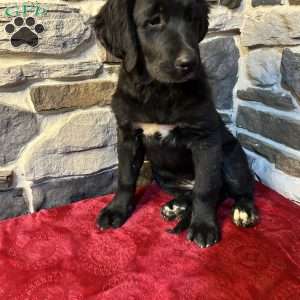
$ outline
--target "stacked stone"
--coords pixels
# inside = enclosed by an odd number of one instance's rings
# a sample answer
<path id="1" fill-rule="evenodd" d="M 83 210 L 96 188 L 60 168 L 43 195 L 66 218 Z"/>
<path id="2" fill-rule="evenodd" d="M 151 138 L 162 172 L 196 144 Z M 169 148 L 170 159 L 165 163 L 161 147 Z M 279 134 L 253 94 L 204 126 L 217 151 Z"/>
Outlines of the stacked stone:
<path id="1" fill-rule="evenodd" d="M 32 9 L 25 16 L 22 5 L 18 7 L 20 20 L 16 21 L 16 3 L 0 3 L 0 174 L 0 219 L 14 216 L 54 206 L 97 195 L 105 194 L 113 191 L 115 186 L 117 161 L 116 150 L 116 123 L 109 106 L 117 81 L 117 68 L 105 64 L 106 53 L 102 47 L 97 43 L 91 26 L 92 18 L 104 3 L 100 1 L 83 1 L 79 4 L 53 3 L 57 1 L 40 2 L 41 7 L 46 7 L 47 13 L 38 17 Z M 29 17 L 33 17 L 36 24 L 43 25 L 44 31 L 38 34 L 38 45 L 34 46 L 26 44 L 16 47 L 12 45 L 11 38 L 23 28 L 27 27 L 36 35 L 36 27 L 27 25 Z M 14 33 L 7 32 L 8 24 L 14 26 Z M 1 175 L 13 173 L 13 180 L 8 181 L 9 176 Z M 12 7 L 8 14 L 15 14 L 11 17 L 7 15 L 7 7 Z"/>
<path id="2" fill-rule="evenodd" d="M 210 17 L 210 28 L 208 36 L 200 45 L 200 53 L 206 68 L 213 91 L 215 103 L 224 120 L 237 136 L 246 150 L 253 170 L 263 182 L 291 199 L 300 201 L 300 82 L 300 39 L 300 27 L 299 22 L 300 10 L 299 1 L 263 0 L 241 1 L 221 1 L 221 5 L 213 4 Z"/>

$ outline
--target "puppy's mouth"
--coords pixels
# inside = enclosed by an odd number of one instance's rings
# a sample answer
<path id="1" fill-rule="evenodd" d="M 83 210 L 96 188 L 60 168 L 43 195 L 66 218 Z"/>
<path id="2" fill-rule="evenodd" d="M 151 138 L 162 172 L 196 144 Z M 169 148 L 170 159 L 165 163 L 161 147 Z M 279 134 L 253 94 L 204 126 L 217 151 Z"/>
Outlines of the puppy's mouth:
<path id="1" fill-rule="evenodd" d="M 174 70 L 172 73 L 169 73 L 169 82 L 174 83 L 182 83 L 187 81 L 192 80 L 196 78 L 196 72 L 195 70 L 187 72 L 178 72 Z"/>
<path id="2" fill-rule="evenodd" d="M 154 73 L 158 74 L 155 76 L 158 81 L 169 83 L 180 83 L 195 79 L 196 78 L 198 73 L 197 70 L 197 66 L 194 67 L 193 70 L 188 69 L 186 70 L 178 70 L 174 67 L 166 66 L 160 66 L 160 68 L 158 68 L 157 72 Z"/>
<path id="3" fill-rule="evenodd" d="M 179 83 L 182 82 L 188 81 L 196 78 L 198 73 L 197 71 L 198 69 L 198 64 L 196 64 L 191 68 L 185 68 L 179 69 L 174 65 L 166 64 L 162 64 L 159 66 L 160 72 L 160 73 L 163 77 L 167 77 L 169 82 Z"/>
<path id="4" fill-rule="evenodd" d="M 196 75 L 196 70 L 194 69 L 192 70 L 180 71 L 179 73 L 178 71 L 175 73 L 178 73 L 178 77 L 177 82 L 184 82 L 190 80 L 195 79 Z M 175 77 L 174 79 L 176 80 Z"/>

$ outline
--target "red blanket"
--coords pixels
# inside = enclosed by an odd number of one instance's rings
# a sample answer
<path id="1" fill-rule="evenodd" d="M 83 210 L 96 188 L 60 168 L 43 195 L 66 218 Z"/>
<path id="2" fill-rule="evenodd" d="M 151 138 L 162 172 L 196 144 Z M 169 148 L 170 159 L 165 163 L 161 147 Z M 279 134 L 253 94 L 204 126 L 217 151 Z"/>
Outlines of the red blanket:
<path id="1" fill-rule="evenodd" d="M 112 195 L 84 201 L 71 205 L 1 222 L 0 227 L 0 299 L 41 300 L 128 300 L 133 299 L 150 300 L 174 300 L 178 299 L 197 300 L 233 300 L 268 300 L 300 300 L 300 207 L 264 187 L 258 185 L 256 196 L 262 222 L 254 228 L 248 229 L 237 228 L 230 220 L 230 201 L 226 202 L 220 210 L 219 219 L 222 229 L 222 241 L 215 246 L 205 249 L 201 249 L 186 240 L 185 235 L 175 236 L 164 232 L 171 226 L 160 218 L 159 207 L 171 197 L 153 186 L 139 192 L 140 204 L 136 212 L 122 228 L 114 231 L 99 232 L 95 226 L 95 219 L 99 210 L 111 199 Z"/>

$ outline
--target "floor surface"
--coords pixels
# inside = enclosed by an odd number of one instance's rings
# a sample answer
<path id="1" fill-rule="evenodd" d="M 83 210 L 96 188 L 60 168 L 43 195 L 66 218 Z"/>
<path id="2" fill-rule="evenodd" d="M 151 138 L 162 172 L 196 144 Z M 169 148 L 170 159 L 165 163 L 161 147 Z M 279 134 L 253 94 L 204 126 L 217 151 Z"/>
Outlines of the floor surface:
<path id="1" fill-rule="evenodd" d="M 68 206 L 42 211 L 38 213 L 0 222 L 0 299 L 69 300 L 128 300 L 133 299 L 150 300 L 174 300 L 178 299 L 197 300 L 249 299 L 258 300 L 300 300 L 300 207 L 262 186 L 257 186 L 256 198 L 262 221 L 256 227 L 249 229 L 237 228 L 230 220 L 230 201 L 226 202 L 220 210 L 219 219 L 222 230 L 222 241 L 211 248 L 201 249 L 185 239 L 186 233 L 177 236 L 171 235 L 165 231 L 173 225 L 160 218 L 160 206 L 171 198 L 153 185 L 139 192 L 140 202 L 138 209 L 126 224 L 120 230 L 100 232 L 95 228 L 95 219 L 99 210 L 111 199 L 112 195 L 78 202 Z"/>

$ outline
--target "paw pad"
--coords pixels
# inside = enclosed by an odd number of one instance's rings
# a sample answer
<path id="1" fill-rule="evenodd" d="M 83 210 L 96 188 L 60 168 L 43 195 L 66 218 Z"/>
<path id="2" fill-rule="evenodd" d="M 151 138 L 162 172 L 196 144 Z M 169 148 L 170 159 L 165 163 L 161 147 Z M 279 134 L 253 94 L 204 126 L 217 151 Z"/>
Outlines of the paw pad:
<path id="1" fill-rule="evenodd" d="M 248 212 L 245 210 L 241 208 L 234 208 L 232 218 L 233 222 L 238 226 L 247 227 L 255 225 L 257 220 L 257 216 L 255 212 Z"/>
<path id="2" fill-rule="evenodd" d="M 25 19 L 21 17 L 18 17 L 14 19 L 13 23 L 10 23 L 5 26 L 5 30 L 8 34 L 12 34 L 11 38 L 11 42 L 12 46 L 17 47 L 22 46 L 20 45 L 26 44 L 32 47 L 34 47 L 38 45 L 39 39 L 38 34 L 42 33 L 45 30 L 43 25 L 41 24 L 36 24 L 36 22 L 34 18 L 33 17 L 29 17 Z"/>

